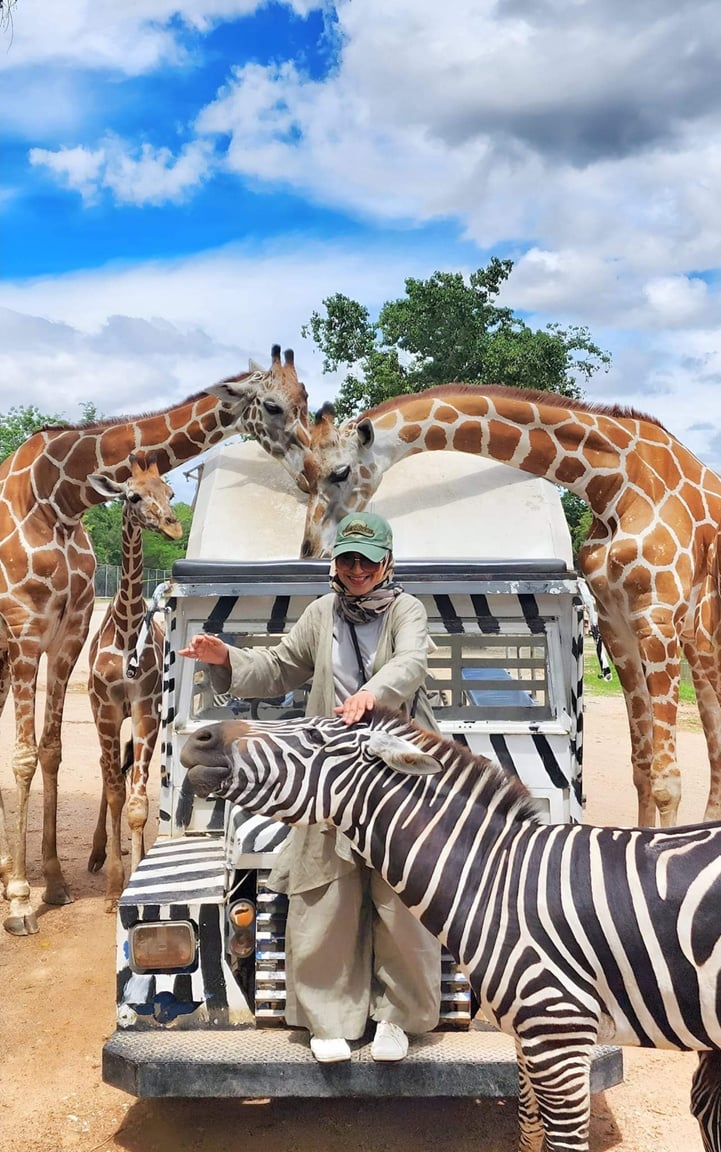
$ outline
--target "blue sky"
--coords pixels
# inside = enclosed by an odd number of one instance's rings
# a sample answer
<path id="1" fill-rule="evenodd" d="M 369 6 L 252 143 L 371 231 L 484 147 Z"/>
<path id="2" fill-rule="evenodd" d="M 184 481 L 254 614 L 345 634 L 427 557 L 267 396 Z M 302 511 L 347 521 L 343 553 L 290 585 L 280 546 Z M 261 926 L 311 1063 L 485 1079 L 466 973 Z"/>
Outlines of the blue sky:
<path id="1" fill-rule="evenodd" d="M 443 269 L 469 272 L 499 254 L 515 262 L 502 300 L 534 324 L 581 324 L 614 357 L 611 371 L 594 378 L 588 398 L 629 403 L 658 417 L 707 463 L 721 472 L 721 310 L 719 302 L 721 171 L 721 45 L 714 3 L 602 0 L 366 0 L 259 4 L 251 0 L 63 0 L 18 0 L 0 34 L 0 413 L 21 402 L 77 420 L 86 401 L 108 416 L 163 408 L 256 360 L 267 363 L 272 343 L 293 347 L 314 407 L 336 394 L 337 381 L 322 375 L 320 356 L 299 330 L 327 294 L 342 291 L 374 309 L 403 292 L 404 279 Z"/>

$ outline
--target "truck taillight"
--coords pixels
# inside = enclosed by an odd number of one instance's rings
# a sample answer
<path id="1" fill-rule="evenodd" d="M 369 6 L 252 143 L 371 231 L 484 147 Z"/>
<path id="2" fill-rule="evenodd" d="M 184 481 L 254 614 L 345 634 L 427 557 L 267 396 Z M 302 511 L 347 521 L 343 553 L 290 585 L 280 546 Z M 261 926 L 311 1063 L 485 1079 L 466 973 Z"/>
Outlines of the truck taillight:
<path id="1" fill-rule="evenodd" d="M 250 900 L 242 899 L 233 904 L 228 913 L 230 924 L 229 947 L 231 953 L 239 959 L 243 959 L 253 954 L 255 947 L 255 923 L 256 913 L 254 904 Z"/>
<path id="2" fill-rule="evenodd" d="M 149 972 L 169 972 L 188 969 L 195 963 L 197 947 L 194 926 L 187 921 L 140 922 L 129 929 L 130 965 L 133 971 L 140 973 Z"/>

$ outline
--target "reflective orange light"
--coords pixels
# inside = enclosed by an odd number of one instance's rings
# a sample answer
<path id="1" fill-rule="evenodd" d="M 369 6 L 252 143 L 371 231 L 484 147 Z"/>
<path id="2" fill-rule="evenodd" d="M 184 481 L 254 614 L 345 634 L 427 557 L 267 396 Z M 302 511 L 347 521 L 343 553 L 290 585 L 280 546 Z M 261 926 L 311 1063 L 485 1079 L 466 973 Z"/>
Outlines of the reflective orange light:
<path id="1" fill-rule="evenodd" d="M 230 909 L 229 918 L 234 927 L 239 928 L 245 928 L 249 927 L 254 923 L 255 917 L 255 908 L 251 901 L 245 900 L 240 900 Z"/>

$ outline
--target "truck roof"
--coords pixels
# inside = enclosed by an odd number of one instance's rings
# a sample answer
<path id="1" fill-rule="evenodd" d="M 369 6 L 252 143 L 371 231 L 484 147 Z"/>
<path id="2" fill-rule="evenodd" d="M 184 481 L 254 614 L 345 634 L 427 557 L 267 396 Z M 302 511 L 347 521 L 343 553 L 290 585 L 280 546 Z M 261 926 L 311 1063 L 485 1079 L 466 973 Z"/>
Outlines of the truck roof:
<path id="1" fill-rule="evenodd" d="M 385 474 L 369 509 L 388 518 L 394 532 L 394 554 L 397 559 L 492 560 L 503 559 L 526 560 L 553 559 L 573 568 L 571 542 L 557 487 L 549 482 L 484 458 L 458 453 L 438 451 L 418 454 L 396 464 Z M 187 552 L 187 559 L 250 562 L 297 559 L 300 555 L 307 501 L 283 467 L 264 452 L 254 440 L 220 444 L 205 461 L 198 490 Z"/>

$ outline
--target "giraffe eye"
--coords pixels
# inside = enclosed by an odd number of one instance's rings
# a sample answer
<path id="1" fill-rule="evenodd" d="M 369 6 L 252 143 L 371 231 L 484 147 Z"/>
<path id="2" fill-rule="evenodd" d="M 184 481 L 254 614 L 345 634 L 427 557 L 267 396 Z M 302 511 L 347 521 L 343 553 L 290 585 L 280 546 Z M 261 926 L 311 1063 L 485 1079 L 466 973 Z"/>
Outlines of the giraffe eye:
<path id="1" fill-rule="evenodd" d="M 269 400 L 263 401 L 263 406 L 268 414 L 273 416 L 282 414 L 283 410 L 281 405 Z"/>
<path id="2" fill-rule="evenodd" d="M 331 483 L 338 484 L 342 483 L 349 478 L 351 468 L 349 464 L 331 472 L 328 478 Z"/>
<path id="3" fill-rule="evenodd" d="M 140 494 L 136 492 L 129 493 L 128 499 L 130 503 L 135 504 L 139 503 L 142 498 Z"/>

